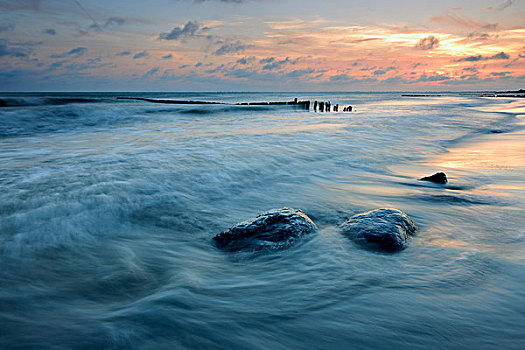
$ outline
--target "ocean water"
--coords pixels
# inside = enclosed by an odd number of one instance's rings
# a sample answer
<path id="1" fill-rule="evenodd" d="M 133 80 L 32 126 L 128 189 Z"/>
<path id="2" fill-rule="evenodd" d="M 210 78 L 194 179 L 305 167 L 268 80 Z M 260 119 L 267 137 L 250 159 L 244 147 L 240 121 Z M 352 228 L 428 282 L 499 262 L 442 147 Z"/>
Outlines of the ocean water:
<path id="1" fill-rule="evenodd" d="M 80 93 L 76 94 L 1 94 L 8 105 L 0 109 L 0 349 L 522 349 L 525 342 L 525 146 L 523 99 L 479 97 L 452 93 L 446 96 L 404 97 L 399 93 L 329 93 L 325 94 L 241 93 Z M 303 209 L 320 229 L 285 251 L 226 253 L 212 245 L 213 235 L 267 210 L 286 206 Z M 421 229 L 402 253 L 382 254 L 357 246 L 339 232 L 336 226 L 354 214 L 381 207 L 395 207 L 409 214 Z M 326 100 L 356 107 L 353 113 L 318 113 L 287 106 L 171 105 L 115 99 L 119 96 L 233 102 L 303 100 Z M 445 171 L 450 179 L 445 187 L 417 180 L 438 171 Z"/>

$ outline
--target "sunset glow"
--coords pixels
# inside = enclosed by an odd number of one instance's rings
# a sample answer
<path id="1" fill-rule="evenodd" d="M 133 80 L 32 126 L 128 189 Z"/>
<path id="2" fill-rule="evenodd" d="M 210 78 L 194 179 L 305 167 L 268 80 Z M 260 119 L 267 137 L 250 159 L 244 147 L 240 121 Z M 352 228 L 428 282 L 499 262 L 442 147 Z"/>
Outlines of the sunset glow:
<path id="1" fill-rule="evenodd" d="M 0 78 L 3 90 L 114 90 L 133 89 L 144 90 L 407 90 L 458 90 L 515 89 L 523 87 L 525 80 L 525 5 L 523 1 L 440 2 L 431 6 L 412 1 L 402 1 L 395 10 L 386 1 L 279 1 L 160 0 L 149 3 L 116 1 L 0 0 Z"/>

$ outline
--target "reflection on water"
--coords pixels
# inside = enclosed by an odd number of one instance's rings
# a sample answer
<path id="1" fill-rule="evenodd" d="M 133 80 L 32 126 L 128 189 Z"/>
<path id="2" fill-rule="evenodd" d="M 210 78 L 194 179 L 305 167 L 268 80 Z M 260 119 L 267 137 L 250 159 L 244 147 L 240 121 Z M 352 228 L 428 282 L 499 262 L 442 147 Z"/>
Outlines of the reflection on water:
<path id="1" fill-rule="evenodd" d="M 42 104 L 48 97 L 36 95 L 17 96 L 25 105 L 0 110 L 0 342 L 3 348 L 170 349 L 285 349 L 410 348 L 521 349 L 523 335 L 525 288 L 524 145 L 519 116 L 512 113 L 524 102 L 460 96 L 403 98 L 398 94 L 198 94 L 140 94 L 148 98 L 221 100 L 230 101 L 310 99 L 357 106 L 357 113 L 317 113 L 284 109 L 237 109 L 209 106 L 160 106 L 137 101 L 117 102 L 113 94 L 79 96 L 99 101 L 95 103 Z M 272 208 L 287 206 L 303 209 L 321 229 L 288 250 L 267 254 L 226 254 L 214 247 L 210 238 L 234 224 Z M 363 250 L 341 235 L 336 226 L 351 215 L 379 207 L 396 207 L 408 213 L 422 229 L 405 251 L 392 255 Z M 450 181 L 444 186 L 417 180 L 438 171 L 445 171 Z"/>
<path id="2" fill-rule="evenodd" d="M 431 161 L 437 167 L 468 169 L 489 170 L 495 169 L 511 171 L 516 169 L 525 167 L 525 133 L 518 132 L 507 135 L 487 136 L 480 140 L 476 140 L 465 145 L 461 145 L 452 149 L 447 153 L 439 156 Z"/>

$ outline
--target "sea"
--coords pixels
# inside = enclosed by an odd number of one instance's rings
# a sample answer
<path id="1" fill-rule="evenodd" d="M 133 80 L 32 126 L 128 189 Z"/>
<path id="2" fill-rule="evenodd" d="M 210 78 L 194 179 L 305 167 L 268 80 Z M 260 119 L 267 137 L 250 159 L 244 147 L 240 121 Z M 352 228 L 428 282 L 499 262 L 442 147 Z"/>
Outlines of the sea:
<path id="1" fill-rule="evenodd" d="M 525 100 L 516 97 L 498 98 L 469 93 L 430 93 L 419 96 L 405 96 L 401 93 L 161 93 L 0 93 L 4 106 L 0 107 L 0 349 L 515 349 L 525 348 Z M 213 236 L 273 208 L 300 208 L 318 225 L 318 232 L 303 237 L 288 249 L 226 253 L 213 244 Z M 337 229 L 348 217 L 377 208 L 397 208 L 411 217 L 420 228 L 404 251 L 384 254 L 355 244 Z M 240 102 L 289 101 L 293 99 L 339 103 L 339 112 L 321 112 L 290 105 L 247 106 L 233 105 Z M 224 102 L 219 105 L 182 105 L 123 99 L 117 97 Z M 445 186 L 418 180 L 442 170 L 449 181 Z M 353 112 L 340 112 L 350 104 Z"/>

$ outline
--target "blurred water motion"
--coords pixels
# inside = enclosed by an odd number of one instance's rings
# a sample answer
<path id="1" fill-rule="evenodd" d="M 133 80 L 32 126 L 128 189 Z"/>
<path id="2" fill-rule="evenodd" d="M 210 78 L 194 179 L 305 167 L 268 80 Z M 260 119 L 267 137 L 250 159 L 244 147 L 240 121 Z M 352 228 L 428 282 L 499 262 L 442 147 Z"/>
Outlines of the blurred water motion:
<path id="1" fill-rule="evenodd" d="M 523 101 L 460 96 L 411 98 L 391 93 L 267 94 L 137 93 L 124 96 L 153 98 L 242 102 L 249 101 L 326 100 L 356 107 L 356 113 L 318 113 L 285 109 L 208 106 L 161 106 L 141 101 L 115 100 L 123 94 L 10 94 L 0 98 L 18 106 L 0 108 L 0 347 L 7 349 L 114 349 L 290 349 L 405 348 L 520 349 L 524 341 L 525 290 L 524 141 L 521 117 Z M 214 248 L 211 238 L 228 227 L 272 208 L 285 206 L 303 209 L 319 226 L 319 232 L 298 242 L 291 249 L 267 254 L 227 254 Z M 422 229 L 404 252 L 383 255 L 360 248 L 339 233 L 336 226 L 351 215 L 379 207 L 395 207 L 408 213 Z M 417 179 L 445 170 L 450 182 L 439 186 Z"/>

